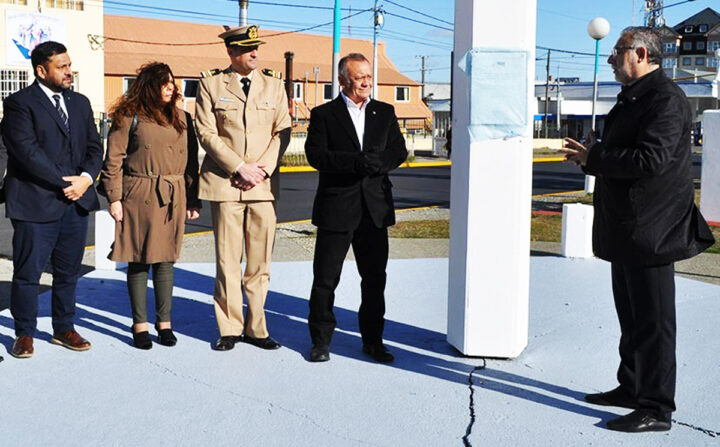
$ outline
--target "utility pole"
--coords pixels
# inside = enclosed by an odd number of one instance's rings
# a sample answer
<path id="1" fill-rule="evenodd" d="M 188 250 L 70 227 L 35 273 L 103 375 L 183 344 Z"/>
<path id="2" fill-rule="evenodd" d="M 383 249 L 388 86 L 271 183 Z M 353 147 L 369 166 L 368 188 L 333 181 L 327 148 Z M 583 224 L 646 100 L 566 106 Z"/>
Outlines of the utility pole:
<path id="1" fill-rule="evenodd" d="M 416 58 L 421 58 L 421 100 L 425 101 L 426 93 L 425 89 L 426 85 L 426 79 L 425 75 L 427 70 L 426 67 L 426 59 L 430 56 L 421 55 L 416 56 Z"/>
<path id="2" fill-rule="evenodd" d="M 339 95 L 338 66 L 340 59 L 341 12 L 340 4 L 340 0 L 335 0 L 334 9 L 333 41 L 332 70 L 332 89 L 333 99 Z"/>
<path id="3" fill-rule="evenodd" d="M 665 24 L 665 20 L 663 14 L 664 0 L 645 0 L 645 26 L 654 28 L 663 26 Z"/>
<path id="4" fill-rule="evenodd" d="M 314 66 L 313 71 L 315 75 L 315 96 L 314 106 L 315 108 L 318 104 L 319 84 L 319 77 L 320 69 L 319 67 L 315 67 Z"/>
<path id="5" fill-rule="evenodd" d="M 549 98 L 549 93 L 550 71 L 550 66 L 551 50 L 547 51 L 546 75 L 545 98 L 545 106 L 543 123 L 544 133 L 544 138 L 548 138 L 548 120 Z"/>
<path id="6" fill-rule="evenodd" d="M 248 6 L 249 0 L 238 0 L 239 10 L 239 26 L 243 27 L 248 25 L 247 24 L 247 20 Z"/>
<path id="7" fill-rule="evenodd" d="M 378 26 L 381 25 L 383 20 L 378 9 L 377 4 L 378 0 L 375 0 L 375 8 L 373 8 L 373 88 L 372 95 L 373 99 L 377 100 L 377 85 L 378 81 L 377 74 L 377 68 L 378 64 L 377 57 L 377 36 Z"/>

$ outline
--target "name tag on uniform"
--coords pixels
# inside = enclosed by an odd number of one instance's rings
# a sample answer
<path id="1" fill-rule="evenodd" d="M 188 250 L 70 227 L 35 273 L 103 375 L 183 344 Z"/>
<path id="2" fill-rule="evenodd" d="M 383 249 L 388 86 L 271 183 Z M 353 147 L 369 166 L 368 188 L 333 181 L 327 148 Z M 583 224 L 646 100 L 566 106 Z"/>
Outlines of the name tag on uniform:
<path id="1" fill-rule="evenodd" d="M 221 102 L 232 102 L 233 100 L 232 98 L 222 97 L 220 97 L 219 100 Z"/>

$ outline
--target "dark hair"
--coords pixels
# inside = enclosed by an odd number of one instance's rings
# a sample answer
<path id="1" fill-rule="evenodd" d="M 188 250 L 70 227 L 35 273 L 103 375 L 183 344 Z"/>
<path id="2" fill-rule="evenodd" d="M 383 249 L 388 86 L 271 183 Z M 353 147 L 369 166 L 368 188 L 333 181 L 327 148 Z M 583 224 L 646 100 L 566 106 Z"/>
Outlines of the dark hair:
<path id="1" fill-rule="evenodd" d="M 137 72 L 137 76 L 132 82 L 126 94 L 119 98 L 111 109 L 110 115 L 113 119 L 113 123 L 119 125 L 120 117 L 131 117 L 136 114 L 156 122 L 161 125 L 172 125 L 179 134 L 184 130 L 185 126 L 180 119 L 176 103 L 181 97 L 177 85 L 170 103 L 165 104 L 162 100 L 162 87 L 169 82 L 174 82 L 174 76 L 168 64 L 157 62 L 151 62 L 140 67 Z"/>
<path id="2" fill-rule="evenodd" d="M 364 61 L 369 63 L 369 61 L 363 54 L 359 53 L 350 53 L 339 60 L 338 69 L 339 74 L 345 81 L 349 82 L 347 70 L 347 63 L 349 60 L 358 61 Z"/>
<path id="3" fill-rule="evenodd" d="M 54 55 L 67 53 L 67 49 L 63 44 L 53 41 L 46 41 L 36 46 L 31 53 L 31 61 L 34 73 L 36 73 L 37 66 L 42 65 L 44 66 Z"/>
<path id="4" fill-rule="evenodd" d="M 662 65 L 662 42 L 661 37 L 657 29 L 649 27 L 639 26 L 632 26 L 624 28 L 621 35 L 629 34 L 632 40 L 632 45 L 635 47 L 645 47 L 648 53 L 648 63 L 656 65 Z"/>

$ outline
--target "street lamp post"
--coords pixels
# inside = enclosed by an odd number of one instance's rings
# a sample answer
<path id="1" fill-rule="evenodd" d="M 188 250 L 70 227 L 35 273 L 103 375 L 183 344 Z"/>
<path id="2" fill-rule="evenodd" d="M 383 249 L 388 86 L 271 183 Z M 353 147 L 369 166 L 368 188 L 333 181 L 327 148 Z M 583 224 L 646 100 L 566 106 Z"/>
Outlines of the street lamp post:
<path id="1" fill-rule="evenodd" d="M 594 133 L 596 129 L 596 110 L 598 83 L 599 49 L 599 41 L 609 34 L 610 28 L 609 22 L 605 19 L 601 17 L 596 17 L 589 22 L 587 29 L 588 34 L 595 40 L 595 53 L 594 76 L 593 93 L 592 110 L 591 129 Z M 594 192 L 594 182 L 595 180 L 593 176 L 585 176 L 585 193 L 589 194 Z"/>

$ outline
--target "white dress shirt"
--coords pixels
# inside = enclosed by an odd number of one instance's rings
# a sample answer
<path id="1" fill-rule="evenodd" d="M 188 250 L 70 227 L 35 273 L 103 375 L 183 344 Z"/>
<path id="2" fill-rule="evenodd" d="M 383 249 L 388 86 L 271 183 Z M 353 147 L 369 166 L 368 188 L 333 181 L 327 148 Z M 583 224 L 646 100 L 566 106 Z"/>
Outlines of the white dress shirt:
<path id="1" fill-rule="evenodd" d="M 363 149 L 363 141 L 365 122 L 365 115 L 366 107 L 370 100 L 370 98 L 366 98 L 366 100 L 358 106 L 355 102 L 350 99 L 341 91 L 341 96 L 345 102 L 356 132 L 360 145 L 361 152 Z"/>
<path id="2" fill-rule="evenodd" d="M 47 95 L 51 102 L 54 108 L 56 103 L 54 97 L 52 96 L 59 95 L 60 99 L 60 105 L 63 110 L 68 118 L 69 120 L 69 115 L 62 92 L 55 92 L 50 89 L 42 83 L 38 81 L 38 84 L 43 92 Z"/>

